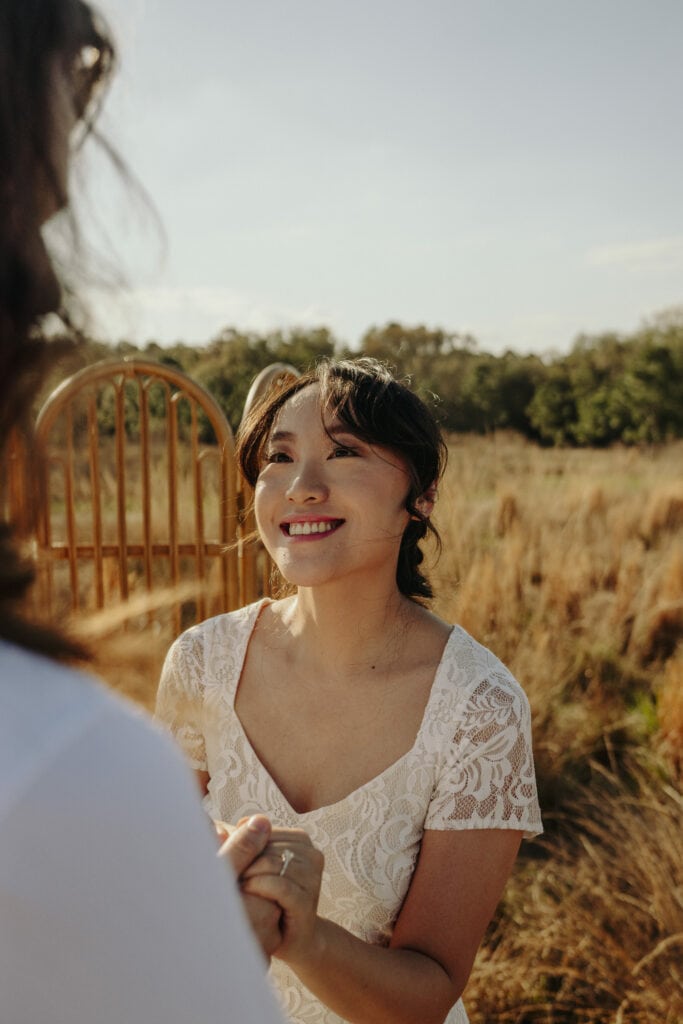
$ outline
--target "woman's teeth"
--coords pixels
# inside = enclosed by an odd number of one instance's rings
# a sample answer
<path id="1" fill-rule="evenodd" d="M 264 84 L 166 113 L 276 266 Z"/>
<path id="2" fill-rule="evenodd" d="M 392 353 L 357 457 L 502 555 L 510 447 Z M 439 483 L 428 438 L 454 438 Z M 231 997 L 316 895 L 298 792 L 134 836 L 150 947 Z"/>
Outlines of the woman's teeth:
<path id="1" fill-rule="evenodd" d="M 288 532 L 290 536 L 328 533 L 335 529 L 339 525 L 340 521 L 323 521 L 313 522 L 288 523 Z"/>

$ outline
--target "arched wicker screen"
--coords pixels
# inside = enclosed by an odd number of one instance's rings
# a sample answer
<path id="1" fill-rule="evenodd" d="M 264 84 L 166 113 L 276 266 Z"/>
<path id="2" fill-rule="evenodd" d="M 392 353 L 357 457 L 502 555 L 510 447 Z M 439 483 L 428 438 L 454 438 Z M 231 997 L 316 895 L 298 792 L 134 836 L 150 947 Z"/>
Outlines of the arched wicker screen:
<path id="1" fill-rule="evenodd" d="M 43 470 L 31 464 L 21 436 L 11 437 L 3 452 L 0 497 L 4 520 L 13 522 L 21 536 L 35 540 L 38 569 L 36 599 L 42 614 L 91 612 L 126 602 L 168 589 L 169 597 L 159 605 L 150 600 L 143 620 L 162 626 L 166 615 L 171 635 L 206 616 L 239 607 L 269 593 L 271 562 L 256 536 L 251 493 L 237 478 L 232 431 L 219 405 L 207 391 L 176 368 L 140 359 L 99 362 L 74 374 L 55 389 L 43 406 L 36 421 L 36 437 L 46 456 L 44 480 L 29 476 Z M 276 362 L 261 372 L 253 382 L 245 402 L 244 415 L 276 384 L 299 374 L 293 366 Z"/>
<path id="2" fill-rule="evenodd" d="M 175 632 L 192 621 L 240 605 L 242 598 L 238 555 L 239 515 L 233 436 L 222 411 L 211 395 L 182 372 L 161 364 L 135 359 L 97 363 L 73 375 L 53 392 L 39 414 L 35 431 L 47 454 L 47 494 L 37 525 L 41 605 L 51 612 L 56 604 L 74 611 L 99 608 L 166 585 L 181 593 L 183 585 L 193 585 L 197 595 L 171 603 Z"/>

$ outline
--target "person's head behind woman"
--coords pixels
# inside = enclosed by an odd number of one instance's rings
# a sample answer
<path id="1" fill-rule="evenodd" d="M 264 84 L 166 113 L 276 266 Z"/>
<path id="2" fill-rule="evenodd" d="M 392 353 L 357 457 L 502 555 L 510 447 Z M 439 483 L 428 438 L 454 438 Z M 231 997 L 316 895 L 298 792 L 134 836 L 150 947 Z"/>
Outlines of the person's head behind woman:
<path id="1" fill-rule="evenodd" d="M 91 129 L 100 85 L 108 80 L 114 61 L 114 50 L 101 19 L 84 0 L 2 0 L 0 7 L 0 458 L 14 428 L 20 428 L 30 445 L 34 400 L 56 349 L 39 331 L 42 315 L 61 308 L 61 292 L 57 274 L 43 242 L 41 230 L 47 218 L 67 204 L 67 174 L 74 127 L 81 125 L 81 139 Z M 8 523 L 0 523 L 0 636 L 28 647 L 67 657 L 75 648 L 52 632 L 28 625 L 16 610 L 32 579 L 32 570 L 16 556 Z M 39 475 L 33 472 L 29 483 L 36 487 Z"/>
<path id="2" fill-rule="evenodd" d="M 410 517 L 401 541 L 396 578 L 398 589 L 404 596 L 417 600 L 433 597 L 431 585 L 420 569 L 424 555 L 419 545 L 429 531 L 439 542 L 438 534 L 421 499 L 432 497 L 445 466 L 447 449 L 434 415 L 421 399 L 404 384 L 396 380 L 384 364 L 369 358 L 344 360 L 323 360 L 313 369 L 267 394 L 251 411 L 239 429 L 237 440 L 237 456 L 242 474 L 250 485 L 254 488 L 263 463 L 264 452 L 278 413 L 290 398 L 305 388 L 315 384 L 320 388 L 321 418 L 327 413 L 339 420 L 357 437 L 366 443 L 387 448 L 400 457 L 406 466 L 410 483 L 405 505 Z"/>
<path id="3" fill-rule="evenodd" d="M 16 420 L 26 413 L 36 387 L 36 366 L 46 350 L 31 334 L 42 315 L 59 307 L 60 290 L 55 271 L 42 242 L 41 228 L 50 215 L 67 204 L 66 178 L 71 129 L 80 122 L 87 132 L 93 117 L 92 101 L 97 86 L 107 80 L 113 65 L 113 47 L 95 11 L 81 0 L 2 0 L 0 7 L 0 395 L 0 429 L 3 441 Z"/>

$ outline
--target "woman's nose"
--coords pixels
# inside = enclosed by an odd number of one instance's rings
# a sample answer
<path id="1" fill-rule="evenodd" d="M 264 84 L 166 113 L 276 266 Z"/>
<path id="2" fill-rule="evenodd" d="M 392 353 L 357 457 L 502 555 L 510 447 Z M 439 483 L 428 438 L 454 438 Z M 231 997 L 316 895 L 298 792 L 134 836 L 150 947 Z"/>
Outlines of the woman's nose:
<path id="1" fill-rule="evenodd" d="M 307 502 L 320 501 L 325 500 L 329 493 L 327 484 L 324 478 L 324 474 L 318 465 L 310 462 L 301 463 L 298 466 L 287 490 L 287 497 L 290 501 L 300 504 Z"/>

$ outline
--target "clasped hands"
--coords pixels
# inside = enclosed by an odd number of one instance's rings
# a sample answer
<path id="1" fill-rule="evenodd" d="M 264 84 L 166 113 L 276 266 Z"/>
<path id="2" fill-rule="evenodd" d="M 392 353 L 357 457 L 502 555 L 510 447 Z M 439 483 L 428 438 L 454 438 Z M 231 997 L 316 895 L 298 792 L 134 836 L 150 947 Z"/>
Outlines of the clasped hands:
<path id="1" fill-rule="evenodd" d="M 314 943 L 318 919 L 317 910 L 324 859 L 322 853 L 314 847 L 308 834 L 302 829 L 273 828 L 266 816 L 258 814 L 240 821 L 237 827 L 228 829 L 221 821 L 215 823 L 222 845 L 218 854 L 227 857 L 237 875 L 244 908 L 257 939 L 267 959 L 274 955 L 291 963 L 308 955 Z"/>

